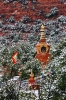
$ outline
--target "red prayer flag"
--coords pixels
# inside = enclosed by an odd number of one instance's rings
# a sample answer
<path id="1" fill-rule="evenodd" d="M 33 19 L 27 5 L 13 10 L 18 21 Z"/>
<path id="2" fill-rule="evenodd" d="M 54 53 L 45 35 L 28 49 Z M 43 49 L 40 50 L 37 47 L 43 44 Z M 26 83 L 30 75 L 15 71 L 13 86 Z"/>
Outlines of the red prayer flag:
<path id="1" fill-rule="evenodd" d="M 17 62 L 17 56 L 18 52 L 14 52 L 14 53 L 12 57 L 13 64 L 16 64 Z"/>

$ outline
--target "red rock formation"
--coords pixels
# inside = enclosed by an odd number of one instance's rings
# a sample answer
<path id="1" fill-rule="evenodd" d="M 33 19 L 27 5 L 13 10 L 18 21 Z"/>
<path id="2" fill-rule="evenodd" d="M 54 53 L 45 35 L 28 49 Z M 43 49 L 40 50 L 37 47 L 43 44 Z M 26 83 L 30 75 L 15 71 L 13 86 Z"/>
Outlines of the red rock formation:
<path id="1" fill-rule="evenodd" d="M 44 13 L 48 13 L 50 10 L 52 8 L 56 6 L 59 10 L 59 15 L 66 15 L 66 4 L 62 4 L 61 1 L 62 0 L 49 0 L 51 1 L 47 0 L 38 0 L 38 3 L 36 5 L 31 3 L 31 1 L 29 0 L 28 5 L 26 7 L 28 8 L 26 8 L 21 4 L 15 1 L 14 3 L 9 3 L 5 4 L 2 2 L 0 2 L 0 15 L 5 14 L 5 18 L 8 18 L 12 15 L 14 15 L 16 20 L 19 20 L 23 17 L 21 16 L 27 15 L 31 17 L 32 19 L 36 19 L 39 18 L 44 19 L 44 16 L 41 16 L 38 14 L 39 10 L 43 10 Z M 34 8 L 35 6 L 35 10 Z"/>

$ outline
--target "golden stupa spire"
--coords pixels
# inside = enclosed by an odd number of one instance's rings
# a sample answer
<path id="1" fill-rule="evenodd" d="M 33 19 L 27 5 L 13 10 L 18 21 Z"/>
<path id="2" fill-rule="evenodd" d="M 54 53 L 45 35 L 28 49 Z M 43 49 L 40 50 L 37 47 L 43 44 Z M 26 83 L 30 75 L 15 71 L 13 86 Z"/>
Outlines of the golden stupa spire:
<path id="1" fill-rule="evenodd" d="M 44 33 L 44 29 L 45 29 L 44 25 L 42 25 L 40 31 L 41 32 L 40 41 L 44 40 L 42 41 L 45 42 L 46 42 L 46 39 Z"/>

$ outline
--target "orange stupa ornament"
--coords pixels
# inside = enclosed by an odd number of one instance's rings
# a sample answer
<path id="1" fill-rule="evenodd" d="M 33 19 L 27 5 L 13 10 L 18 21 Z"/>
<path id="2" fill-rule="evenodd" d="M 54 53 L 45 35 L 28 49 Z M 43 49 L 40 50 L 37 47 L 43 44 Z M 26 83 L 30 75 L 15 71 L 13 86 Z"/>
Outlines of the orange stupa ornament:
<path id="1" fill-rule="evenodd" d="M 31 72 L 29 80 L 28 81 L 30 85 L 31 83 L 31 85 L 35 83 L 34 75 L 31 69 Z"/>
<path id="2" fill-rule="evenodd" d="M 48 61 L 50 56 L 51 56 L 49 52 L 50 48 L 49 44 L 47 42 L 46 44 L 46 39 L 44 33 L 44 25 L 42 25 L 40 31 L 41 32 L 40 41 L 36 46 L 36 49 L 37 53 L 35 57 L 37 59 L 41 62 L 44 64 L 42 65 L 46 65 Z"/>

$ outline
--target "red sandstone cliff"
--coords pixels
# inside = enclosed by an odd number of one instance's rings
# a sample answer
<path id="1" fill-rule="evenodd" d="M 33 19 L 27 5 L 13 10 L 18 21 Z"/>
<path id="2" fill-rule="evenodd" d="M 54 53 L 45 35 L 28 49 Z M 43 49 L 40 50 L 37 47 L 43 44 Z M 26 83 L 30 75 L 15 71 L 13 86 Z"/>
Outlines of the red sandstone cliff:
<path id="1" fill-rule="evenodd" d="M 56 7 L 59 9 L 59 15 L 66 15 L 66 4 L 62 4 L 61 1 L 62 0 L 38 0 L 38 2 L 35 6 L 35 4 L 32 4 L 31 0 L 29 0 L 28 5 L 25 7 L 21 4 L 15 1 L 14 3 L 9 3 L 5 4 L 2 2 L 0 2 L 0 15 L 3 15 L 4 13 L 5 18 L 8 18 L 12 15 L 14 15 L 16 20 L 19 20 L 23 17 L 21 16 L 27 15 L 31 17 L 32 19 L 36 19 L 39 18 L 44 19 L 44 16 L 42 16 L 38 13 L 40 9 L 41 10 L 45 13 L 48 13 L 49 12 L 51 8 Z"/>

